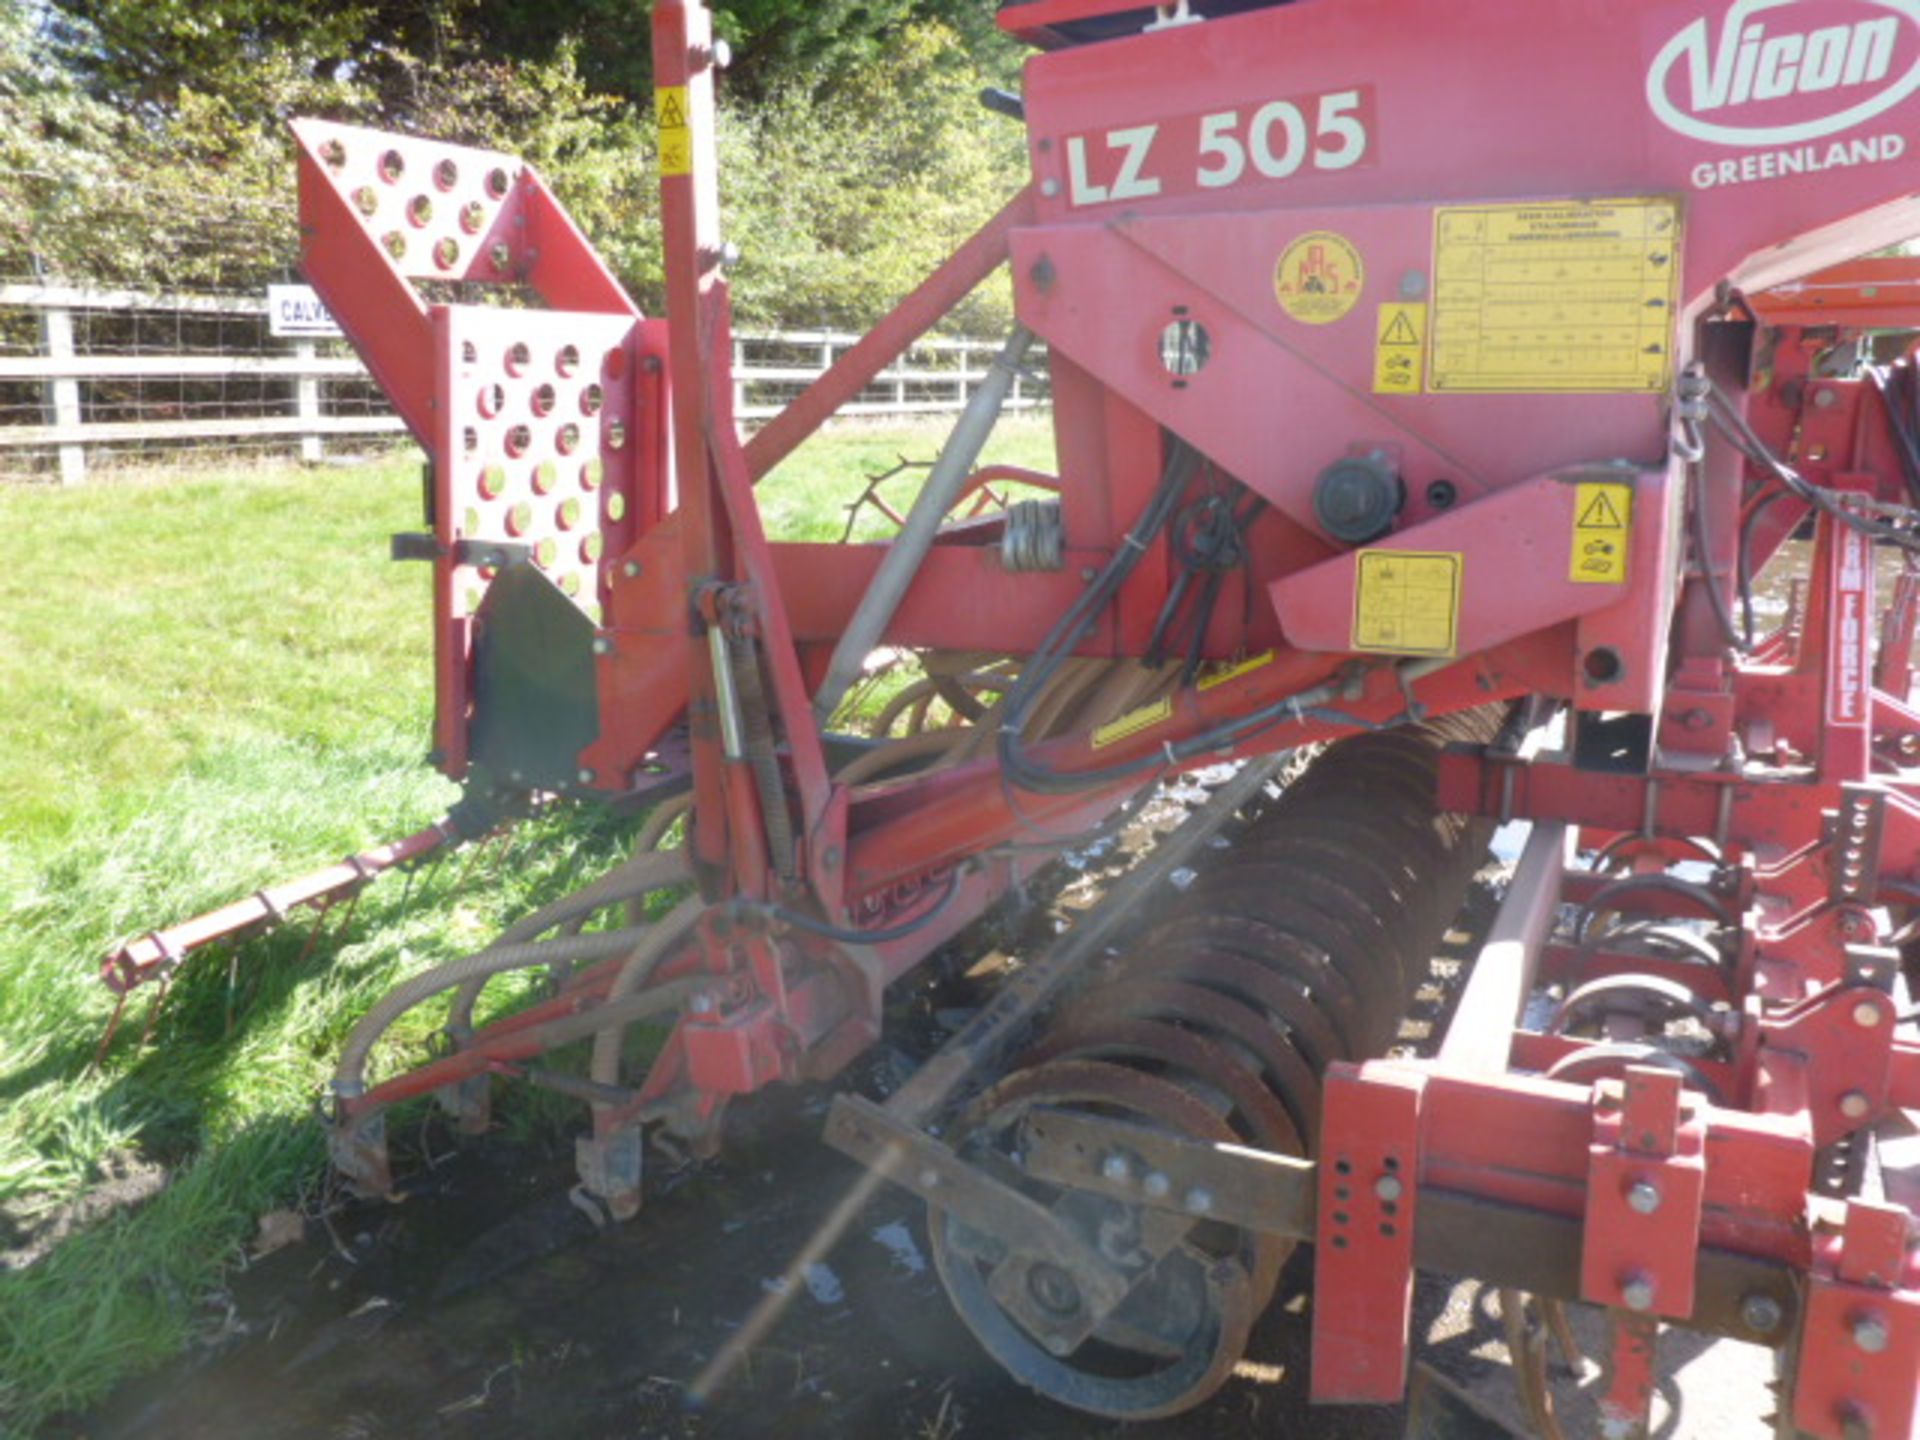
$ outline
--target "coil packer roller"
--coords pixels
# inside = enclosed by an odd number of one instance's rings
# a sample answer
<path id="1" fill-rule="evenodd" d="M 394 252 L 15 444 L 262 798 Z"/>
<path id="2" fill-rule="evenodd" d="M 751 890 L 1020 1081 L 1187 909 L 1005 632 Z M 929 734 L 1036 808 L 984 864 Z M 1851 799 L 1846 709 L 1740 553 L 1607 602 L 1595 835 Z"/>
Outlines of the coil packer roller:
<path id="1" fill-rule="evenodd" d="M 1388 1403 L 1405 1389 L 1414 1269 L 1476 1276 L 1545 1307 L 1586 1299 L 1613 1317 L 1608 1430 L 1645 1431 L 1662 1323 L 1763 1341 L 1782 1352 L 1782 1428 L 1820 1436 L 1915 1435 L 1920 1316 L 1907 1110 L 1920 1104 L 1920 1045 L 1904 1012 L 1920 865 L 1920 717 L 1909 705 L 1916 580 L 1903 570 L 1883 605 L 1876 557 L 1914 550 L 1920 426 L 1911 368 L 1866 364 L 1875 332 L 1920 330 L 1920 263 L 1871 253 L 1920 233 L 1920 8 L 1900 0 L 1391 5 L 1385 0 L 1156 7 L 1058 0 L 1003 7 L 1002 24 L 1039 46 L 1023 85 L 1033 182 L 775 420 L 738 441 L 712 130 L 718 48 L 702 5 L 653 7 L 668 318 L 642 317 L 534 172 L 508 156 L 300 121 L 304 267 L 431 458 L 429 531 L 395 547 L 435 566 L 436 763 L 468 789 L 449 833 L 476 833 L 545 794 L 653 808 L 628 863 L 464 959 L 406 982 L 357 1027 L 333 1085 L 332 1155 L 348 1179 L 386 1192 L 385 1110 L 428 1093 L 477 1131 L 495 1074 L 561 1087 L 590 1104 L 581 1191 L 618 1218 L 639 1209 L 644 1126 L 710 1147 L 727 1100 L 777 1080 L 830 1076 L 879 1037 L 882 991 L 1163 774 L 1230 756 L 1250 765 L 885 1105 L 842 1096 L 827 1138 L 927 1199 L 940 1272 L 966 1323 L 1017 1378 L 1068 1405 L 1131 1418 L 1186 1409 L 1224 1381 L 1293 1244 L 1314 1244 L 1313 1395 Z M 1019 324 L 893 542 L 834 546 L 768 542 L 752 486 L 979 282 L 1010 260 Z M 1497 820 L 1534 822 L 1507 898 L 1431 1055 L 1381 1059 Z M 1059 464 L 1051 503 L 940 523 L 983 484 L 979 445 L 1032 336 L 1046 342 Z M 915 649 L 956 724 L 857 747 L 824 727 L 878 645 Z M 375 1084 L 366 1057 L 399 1013 L 451 996 L 447 1054 Z M 1749 578 L 1809 521 L 1814 537 L 1799 604 L 1772 629 L 1752 614 Z M 146 938 L 109 964 L 124 989 L 251 910 Z M 554 997 L 484 1026 L 473 1015 L 490 976 L 550 966 Z M 1152 884 L 1222 824 L 1233 841 L 1176 905 Z M 1333 741 L 1277 803 L 1261 798 L 1276 753 Z M 537 308 L 438 303 L 449 282 L 511 284 Z M 643 1076 L 624 1073 L 627 1029 L 664 1018 L 671 1034 Z M 595 927 L 593 916 L 692 885 L 663 919 Z M 304 901 L 342 892 L 380 867 L 363 859 L 287 892 Z M 591 1037 L 588 1078 L 539 1069 L 539 1055 Z M 1515 1357 L 1542 1432 L 1558 1423 L 1525 1344 Z M 684 848 L 655 848 L 679 805 L 690 815 Z"/>

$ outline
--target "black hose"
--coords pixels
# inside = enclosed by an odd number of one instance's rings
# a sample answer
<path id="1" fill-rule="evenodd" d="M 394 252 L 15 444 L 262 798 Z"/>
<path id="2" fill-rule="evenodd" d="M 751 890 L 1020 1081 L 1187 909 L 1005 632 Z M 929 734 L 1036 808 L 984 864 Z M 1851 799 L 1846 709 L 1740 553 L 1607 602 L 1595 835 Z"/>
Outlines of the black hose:
<path id="1" fill-rule="evenodd" d="M 1758 520 L 1779 501 L 1799 498 L 1786 490 L 1774 490 L 1760 498 L 1747 513 L 1740 527 L 1738 554 L 1738 586 L 1746 648 L 1750 652 L 1757 640 L 1757 629 L 1754 605 L 1752 549 Z"/>
<path id="2" fill-rule="evenodd" d="M 1131 573 L 1148 546 L 1158 538 L 1172 516 L 1198 462 L 1197 453 L 1180 438 L 1173 436 L 1163 479 L 1135 525 L 1100 575 L 1053 627 L 1022 672 L 1008 699 L 996 746 L 1004 780 L 1030 792 L 1060 794 L 1111 785 L 1227 748 L 1258 732 L 1289 720 L 1300 724 L 1308 720 L 1360 729 L 1384 728 L 1375 723 L 1319 703 L 1330 695 L 1322 684 L 1135 759 L 1086 770 L 1059 771 L 1027 758 L 1021 739 L 1030 710 L 1051 679 Z"/>
<path id="3" fill-rule="evenodd" d="M 948 884 L 929 908 L 911 919 L 884 929 L 854 929 L 838 927 L 791 909 L 772 904 L 756 907 L 774 919 L 810 934 L 840 943 L 853 944 L 882 944 L 904 939 L 917 932 L 944 911 L 956 897 L 959 889 L 959 871 L 950 872 Z"/>

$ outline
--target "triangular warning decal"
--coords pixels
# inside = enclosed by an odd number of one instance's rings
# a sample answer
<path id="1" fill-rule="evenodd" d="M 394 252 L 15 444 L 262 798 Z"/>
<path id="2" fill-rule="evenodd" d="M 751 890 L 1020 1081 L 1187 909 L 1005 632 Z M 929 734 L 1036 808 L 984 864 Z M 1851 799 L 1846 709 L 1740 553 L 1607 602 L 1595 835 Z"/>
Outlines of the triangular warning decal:
<path id="1" fill-rule="evenodd" d="M 1406 313 L 1402 310 L 1393 318 L 1386 331 L 1380 338 L 1379 343 L 1388 346 L 1417 346 L 1421 343 L 1419 336 L 1410 322 Z"/>
<path id="2" fill-rule="evenodd" d="M 661 95 L 658 111 L 658 126 L 662 129 L 679 129 L 686 128 L 687 122 L 678 94 L 668 91 Z"/>
<path id="3" fill-rule="evenodd" d="M 1579 529 L 1624 529 L 1625 521 L 1604 490 L 1596 494 L 1576 522 Z"/>

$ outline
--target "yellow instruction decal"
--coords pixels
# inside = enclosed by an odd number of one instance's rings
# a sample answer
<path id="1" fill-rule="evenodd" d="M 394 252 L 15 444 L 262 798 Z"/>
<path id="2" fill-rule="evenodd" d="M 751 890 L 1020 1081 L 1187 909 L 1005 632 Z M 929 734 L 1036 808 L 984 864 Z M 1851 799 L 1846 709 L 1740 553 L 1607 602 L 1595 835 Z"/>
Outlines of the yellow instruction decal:
<path id="1" fill-rule="evenodd" d="M 1163 699 L 1137 708 L 1095 729 L 1092 734 L 1092 748 L 1097 750 L 1107 747 L 1145 731 L 1171 718 L 1173 711 L 1171 698 Z"/>
<path id="2" fill-rule="evenodd" d="M 688 122 L 687 88 L 683 86 L 669 86 L 656 89 L 656 112 L 660 173 L 664 176 L 685 175 L 691 173 L 692 163 L 691 137 Z"/>
<path id="3" fill-rule="evenodd" d="M 1676 199 L 1642 198 L 1601 201 L 1442 207 L 1436 211 L 1432 340 L 1428 384 L 1433 392 L 1527 393 L 1563 391 L 1660 393 L 1670 385 L 1680 258 L 1680 208 Z"/>
<path id="4" fill-rule="evenodd" d="M 1384 394 L 1417 394 L 1423 389 L 1425 346 L 1428 310 L 1426 303 L 1386 303 L 1378 307 L 1377 337 L 1375 357 L 1374 392 Z"/>
<path id="5" fill-rule="evenodd" d="M 1276 297 L 1283 310 L 1295 320 L 1309 324 L 1328 324 L 1343 318 L 1357 306 L 1365 280 L 1364 264 L 1357 249 L 1343 236 L 1331 231 L 1313 231 L 1296 238 L 1285 248 L 1276 265 L 1274 280 Z"/>
<path id="6" fill-rule="evenodd" d="M 1456 653 L 1463 567 L 1462 552 L 1421 552 L 1379 549 L 1358 551 L 1353 649 L 1399 654 L 1447 656 Z"/>
<path id="7" fill-rule="evenodd" d="M 1619 584 L 1626 580 L 1627 550 L 1632 515 L 1633 487 L 1617 483 L 1581 483 L 1577 485 L 1569 576 L 1574 582 Z"/>
<path id="8" fill-rule="evenodd" d="M 1269 650 L 1232 664 L 1224 663 L 1217 668 L 1211 668 L 1197 678 L 1196 689 L 1206 691 L 1225 684 L 1265 667 L 1275 659 L 1275 651 Z"/>

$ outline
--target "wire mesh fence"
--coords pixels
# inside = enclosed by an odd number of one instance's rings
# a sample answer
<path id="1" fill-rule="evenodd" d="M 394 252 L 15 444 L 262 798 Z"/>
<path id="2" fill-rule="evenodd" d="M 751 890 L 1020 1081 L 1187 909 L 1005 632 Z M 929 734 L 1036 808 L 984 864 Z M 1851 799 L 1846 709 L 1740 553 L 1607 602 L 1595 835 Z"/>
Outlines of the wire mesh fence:
<path id="1" fill-rule="evenodd" d="M 344 339 L 275 336 L 263 293 L 153 293 L 0 280 L 0 479 L 78 481 L 90 470 L 241 463 L 270 458 L 308 461 L 362 456 L 405 440 L 403 427 Z M 936 337 L 918 342 L 843 409 L 847 416 L 878 418 L 919 416 L 958 411 L 987 373 L 997 342 Z M 774 415 L 860 338 L 829 331 L 780 331 L 736 336 L 733 398 L 738 419 L 748 426 Z M 1045 370 L 1028 368 L 1016 381 L 1007 408 L 1024 411 L 1048 403 Z"/>

